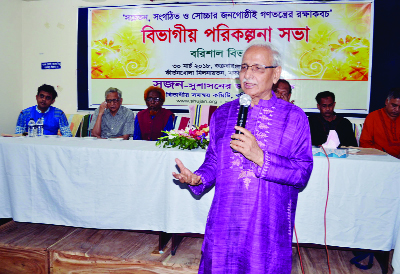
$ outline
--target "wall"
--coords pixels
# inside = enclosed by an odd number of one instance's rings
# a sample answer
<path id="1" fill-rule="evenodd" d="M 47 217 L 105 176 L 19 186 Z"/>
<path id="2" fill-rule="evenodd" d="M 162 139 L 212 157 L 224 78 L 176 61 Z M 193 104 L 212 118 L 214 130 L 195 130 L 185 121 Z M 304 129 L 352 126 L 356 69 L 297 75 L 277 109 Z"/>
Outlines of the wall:
<path id="1" fill-rule="evenodd" d="M 11 113 L 9 120 L 14 124 L 17 117 L 16 109 L 20 109 L 35 105 L 35 96 L 37 87 L 45 83 L 55 86 L 59 94 L 54 106 L 61 108 L 67 113 L 77 113 L 77 80 L 76 76 L 77 58 L 77 11 L 79 7 L 131 5 L 145 3 L 150 3 L 150 0 L 60 0 L 25 0 L 20 2 L 15 0 L 0 0 L 1 7 L 5 6 L 7 9 L 1 8 L 2 17 L 0 17 L 0 22 L 10 27 L 12 31 L 2 28 L 0 34 L 6 37 L 11 36 L 11 43 L 1 44 L 3 63 L 9 66 L 2 66 L 2 93 L 11 91 L 16 94 L 11 101 L 1 102 L 2 107 L 0 114 Z M 375 33 L 374 46 L 374 53 L 373 72 L 376 77 L 372 79 L 372 86 L 385 79 L 377 74 L 384 76 L 388 71 L 379 63 L 383 60 L 375 56 L 375 48 L 387 48 L 388 42 L 393 48 L 398 44 L 399 36 L 394 34 L 383 39 L 378 35 L 387 24 L 383 24 L 386 12 L 375 14 Z M 400 0 L 388 0 L 375 2 L 376 11 L 396 11 L 393 5 L 398 7 Z M 378 108 L 384 105 L 383 93 L 388 93 L 373 88 L 371 98 L 376 98 L 378 93 L 379 100 L 371 100 L 371 110 Z M 58 70 L 41 70 L 41 62 L 61 62 L 62 69 Z M 398 68 L 398 62 L 399 50 L 394 53 L 397 58 L 384 60 L 392 64 L 392 68 Z M 166 3 L 175 1 L 156 0 L 152 3 Z M 396 78 L 386 79 L 392 87 Z M 22 27 L 22 48 L 21 43 L 21 36 L 15 35 Z M 16 80 L 21 78 L 20 68 L 22 60 L 22 81 Z M 22 51 L 22 59 L 17 54 L 18 49 Z M 7 10 L 13 10 L 17 17 Z M 0 129 L 6 121 L 0 122 Z M 398 43 L 392 43 L 393 39 Z M 17 8 L 22 7 L 19 12 Z M 390 72 L 395 73 L 396 69 Z M 383 8 L 385 4 L 388 8 Z M 396 20 L 394 15 L 392 20 Z"/>
<path id="2" fill-rule="evenodd" d="M 22 77 L 21 70 L 22 64 L 21 53 L 22 49 L 21 38 L 21 32 L 22 28 L 21 23 L 21 8 L 22 4 L 20 1 L 10 0 L 0 0 L 0 35 L 1 39 L 0 48 L 0 115 L 0 133 L 14 133 L 17 117 L 22 108 Z"/>
<path id="3" fill-rule="evenodd" d="M 76 73 L 77 63 L 77 16 L 79 7 L 110 6 L 132 5 L 146 3 L 151 3 L 150 1 L 124 0 L 29 0 L 22 1 L 22 2 L 22 44 L 30 46 L 24 46 L 22 53 L 23 66 L 22 71 L 23 84 L 22 87 L 22 104 L 24 108 L 34 105 L 36 103 L 35 96 L 37 87 L 45 83 L 55 86 L 59 96 L 53 106 L 60 108 L 66 113 L 77 113 L 77 77 Z M 41 70 L 41 62 L 61 62 L 61 69 L 55 70 Z M 168 1 L 155 1 L 158 3 L 168 3 Z"/>

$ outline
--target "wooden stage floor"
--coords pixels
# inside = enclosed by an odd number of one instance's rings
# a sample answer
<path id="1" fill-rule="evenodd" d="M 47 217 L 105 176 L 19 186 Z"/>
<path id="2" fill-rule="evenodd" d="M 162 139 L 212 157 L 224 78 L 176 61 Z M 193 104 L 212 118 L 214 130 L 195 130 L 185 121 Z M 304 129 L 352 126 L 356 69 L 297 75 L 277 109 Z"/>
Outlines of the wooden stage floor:
<path id="1" fill-rule="evenodd" d="M 158 251 L 159 241 L 158 235 L 147 233 L 141 233 L 123 230 L 110 230 L 88 229 L 51 225 L 24 223 L 17 223 L 12 221 L 0 226 L 0 273 L 129 273 L 142 274 L 197 273 L 201 255 L 201 246 L 203 239 L 197 238 L 185 237 L 180 244 L 175 256 L 171 256 L 171 240 L 166 246 L 161 255 Z M 352 251 L 329 250 L 331 273 L 378 274 L 382 273 L 378 263 L 374 259 L 374 266 L 368 270 L 360 270 L 348 262 L 353 256 Z M 300 247 L 300 251 L 302 256 L 305 273 L 328 273 L 325 249 L 309 248 Z M 293 265 L 292 274 L 300 274 L 301 270 L 297 250 L 293 247 Z M 393 273 L 391 268 L 388 273 Z"/>

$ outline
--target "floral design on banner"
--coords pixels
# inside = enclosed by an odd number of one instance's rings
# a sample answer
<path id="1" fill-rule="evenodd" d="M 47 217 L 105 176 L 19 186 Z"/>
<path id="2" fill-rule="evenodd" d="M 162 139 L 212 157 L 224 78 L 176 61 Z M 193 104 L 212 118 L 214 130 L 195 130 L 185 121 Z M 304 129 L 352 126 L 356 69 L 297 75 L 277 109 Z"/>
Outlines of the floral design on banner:
<path id="1" fill-rule="evenodd" d="M 154 56 L 153 47 L 147 44 L 143 44 L 140 36 L 137 35 L 135 28 L 128 24 L 122 26 L 118 23 L 121 16 L 121 10 L 115 10 L 110 11 L 104 10 L 94 10 L 92 13 L 92 35 L 93 39 L 91 42 L 91 75 L 92 79 L 110 79 L 129 78 L 148 75 L 154 69 L 150 68 L 150 59 Z M 133 26 L 138 23 L 133 21 Z"/>
<path id="2" fill-rule="evenodd" d="M 328 22 L 319 18 L 309 18 L 305 23 L 311 29 L 316 30 L 315 34 L 310 36 L 309 43 L 301 43 L 296 52 L 292 57 L 298 60 L 298 70 L 294 71 L 297 76 L 323 80 L 360 81 L 368 81 L 370 56 L 370 50 L 371 46 L 369 40 L 371 24 L 371 7 L 369 6 L 362 8 L 358 5 L 345 5 L 336 7 L 337 14 L 342 14 L 341 21 L 342 26 Z"/>

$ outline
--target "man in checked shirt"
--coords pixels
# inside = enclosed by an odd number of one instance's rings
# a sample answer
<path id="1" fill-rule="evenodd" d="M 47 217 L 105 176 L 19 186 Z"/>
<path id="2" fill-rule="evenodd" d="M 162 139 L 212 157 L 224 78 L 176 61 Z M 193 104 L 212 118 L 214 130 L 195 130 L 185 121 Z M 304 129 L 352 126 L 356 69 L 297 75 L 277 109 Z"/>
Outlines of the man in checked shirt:
<path id="1" fill-rule="evenodd" d="M 133 112 L 129 109 L 121 105 L 123 100 L 122 97 L 122 92 L 116 88 L 110 87 L 105 93 L 105 100 L 99 107 L 95 112 L 92 118 L 92 122 L 89 127 L 92 132 L 92 136 L 100 138 L 123 138 L 124 140 L 128 140 L 134 129 L 134 116 Z"/>

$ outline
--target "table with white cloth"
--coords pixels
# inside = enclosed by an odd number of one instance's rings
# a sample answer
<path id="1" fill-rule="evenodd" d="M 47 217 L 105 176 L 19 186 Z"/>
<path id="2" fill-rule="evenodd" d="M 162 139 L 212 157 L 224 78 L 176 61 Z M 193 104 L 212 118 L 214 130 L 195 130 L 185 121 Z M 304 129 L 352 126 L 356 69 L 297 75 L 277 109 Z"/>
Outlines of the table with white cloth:
<path id="1" fill-rule="evenodd" d="M 172 176 L 172 172 L 177 170 L 174 159 L 179 158 L 189 169 L 194 170 L 200 166 L 205 157 L 205 151 L 201 149 L 191 151 L 156 147 L 155 142 L 139 141 L 121 141 L 84 138 L 34 138 L 24 137 L 12 138 L 0 137 L 0 218 L 12 218 L 16 221 L 105 229 L 122 229 L 163 231 L 169 233 L 204 233 L 208 211 L 214 194 L 214 188 L 200 197 L 191 193 L 187 186 L 176 181 Z M 351 155 L 347 158 L 329 158 L 330 164 L 329 197 L 327 209 L 327 244 L 333 246 L 388 251 L 395 248 L 393 266 L 400 270 L 400 242 L 397 237 L 400 229 L 400 160 L 390 156 L 357 156 Z M 324 244 L 324 215 L 328 186 L 328 162 L 326 157 L 314 157 L 314 168 L 307 186 L 299 195 L 295 225 L 300 243 Z"/>

